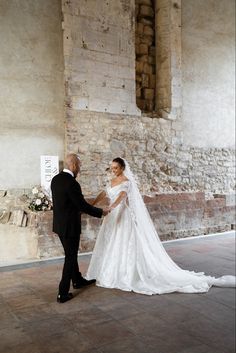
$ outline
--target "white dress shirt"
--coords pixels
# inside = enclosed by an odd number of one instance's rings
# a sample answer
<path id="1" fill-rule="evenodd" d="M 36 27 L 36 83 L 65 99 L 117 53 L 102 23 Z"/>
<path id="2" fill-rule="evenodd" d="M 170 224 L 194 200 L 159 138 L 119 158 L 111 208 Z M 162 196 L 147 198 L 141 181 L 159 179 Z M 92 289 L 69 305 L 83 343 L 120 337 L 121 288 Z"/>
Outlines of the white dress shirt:
<path id="1" fill-rule="evenodd" d="M 64 172 L 69 173 L 73 178 L 74 176 L 73 172 L 68 169 L 64 168 L 63 171 Z"/>

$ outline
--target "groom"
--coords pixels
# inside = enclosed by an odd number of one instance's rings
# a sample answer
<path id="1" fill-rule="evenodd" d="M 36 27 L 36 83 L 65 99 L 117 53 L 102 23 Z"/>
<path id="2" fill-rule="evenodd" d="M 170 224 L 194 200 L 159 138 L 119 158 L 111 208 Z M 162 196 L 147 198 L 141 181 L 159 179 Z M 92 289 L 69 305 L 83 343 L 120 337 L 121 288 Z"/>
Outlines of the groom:
<path id="1" fill-rule="evenodd" d="M 59 292 L 57 298 L 58 303 L 63 303 L 73 298 L 72 293 L 69 293 L 70 283 L 71 279 L 74 290 L 91 284 L 95 282 L 95 280 L 89 280 L 84 279 L 79 271 L 78 261 L 77 258 L 78 254 L 81 228 L 81 213 L 85 213 L 99 218 L 106 215 L 109 211 L 94 207 L 87 203 L 84 198 L 79 183 L 75 180 L 80 170 L 80 160 L 76 154 L 71 153 L 66 156 L 63 171 L 55 176 L 52 180 L 51 185 L 53 204 L 53 231 L 58 234 L 59 237 L 65 252 L 65 258 L 62 276 L 59 286 Z"/>

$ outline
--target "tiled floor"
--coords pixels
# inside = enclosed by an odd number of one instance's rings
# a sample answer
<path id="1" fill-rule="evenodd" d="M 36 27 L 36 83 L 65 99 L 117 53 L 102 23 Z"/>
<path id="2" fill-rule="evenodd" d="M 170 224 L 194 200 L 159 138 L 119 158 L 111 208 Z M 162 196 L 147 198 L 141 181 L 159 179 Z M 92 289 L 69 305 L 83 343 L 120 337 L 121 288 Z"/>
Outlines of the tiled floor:
<path id="1" fill-rule="evenodd" d="M 55 300 L 58 282 L 61 274 L 62 261 L 58 261 L 46 262 L 0 269 L 0 353 L 7 353 L 96 353 L 234 353 L 235 295 L 235 289 L 225 288 L 212 288 L 207 294 L 179 294 L 175 293 L 166 295 L 147 296 L 115 290 L 105 289 L 94 286 L 81 290 L 74 291 L 75 298 L 69 302 L 59 305 Z M 233 233 L 211 237 L 165 243 L 165 248 L 171 256 L 180 266 L 190 270 L 203 271 L 212 275 L 234 274 L 235 268 L 235 246 Z M 86 271 L 90 256 L 80 256 L 81 271 Z"/>

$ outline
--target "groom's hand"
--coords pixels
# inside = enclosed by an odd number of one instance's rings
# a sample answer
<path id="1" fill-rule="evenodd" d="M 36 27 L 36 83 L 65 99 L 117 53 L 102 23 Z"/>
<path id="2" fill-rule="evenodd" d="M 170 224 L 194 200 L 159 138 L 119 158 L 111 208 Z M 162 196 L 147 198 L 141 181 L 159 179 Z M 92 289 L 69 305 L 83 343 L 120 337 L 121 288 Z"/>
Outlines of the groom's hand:
<path id="1" fill-rule="evenodd" d="M 111 211 L 107 208 L 104 208 L 103 211 L 103 216 L 105 216 Z"/>

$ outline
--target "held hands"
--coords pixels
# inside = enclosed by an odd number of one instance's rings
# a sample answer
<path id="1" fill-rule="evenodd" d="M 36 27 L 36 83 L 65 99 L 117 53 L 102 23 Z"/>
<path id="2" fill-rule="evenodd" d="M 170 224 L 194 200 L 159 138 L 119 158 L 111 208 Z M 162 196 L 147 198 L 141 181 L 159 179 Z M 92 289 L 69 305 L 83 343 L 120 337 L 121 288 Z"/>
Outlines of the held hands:
<path id="1" fill-rule="evenodd" d="M 107 214 L 110 213 L 111 210 L 109 209 L 111 208 L 105 207 L 107 208 L 103 208 L 103 216 L 109 215 Z"/>
<path id="2" fill-rule="evenodd" d="M 105 216 L 111 212 L 115 207 L 111 205 L 111 206 L 103 208 L 103 215 Z"/>

